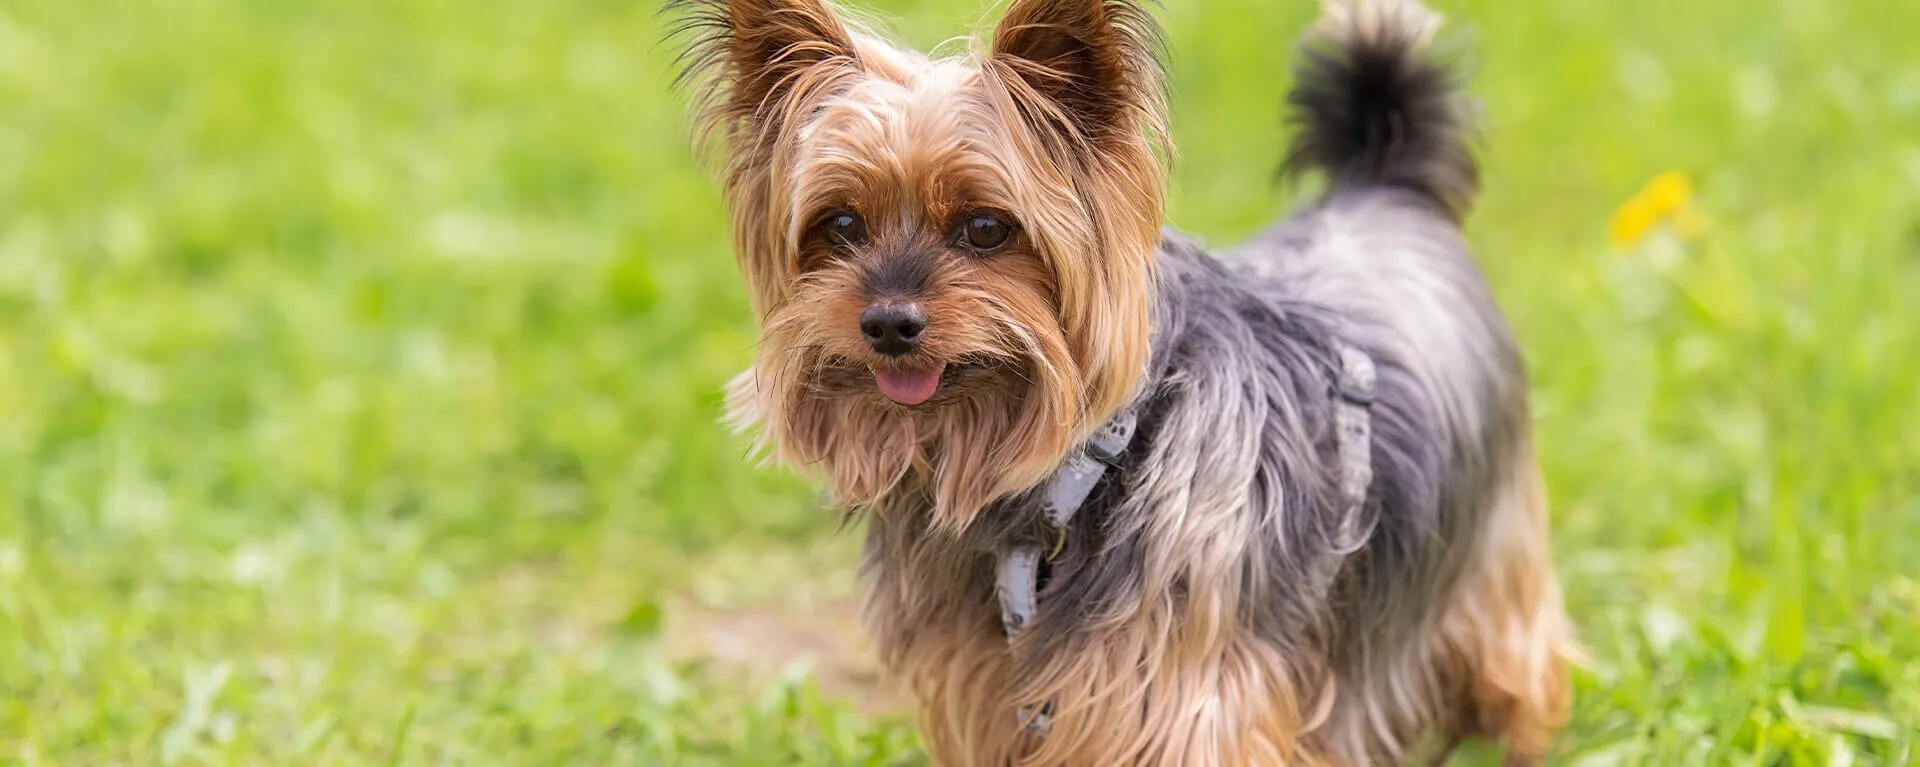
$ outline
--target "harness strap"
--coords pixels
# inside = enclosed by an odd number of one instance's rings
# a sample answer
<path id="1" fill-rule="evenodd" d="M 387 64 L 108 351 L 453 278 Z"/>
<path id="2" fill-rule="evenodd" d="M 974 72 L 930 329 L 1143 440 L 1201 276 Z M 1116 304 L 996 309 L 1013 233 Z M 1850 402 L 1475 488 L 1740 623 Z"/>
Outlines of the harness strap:
<path id="1" fill-rule="evenodd" d="M 1012 644 L 1036 613 L 1039 566 L 1057 555 L 1064 543 L 1068 524 L 1096 486 L 1129 447 L 1137 426 L 1137 415 L 1129 409 L 1120 413 L 1089 438 L 1084 448 L 1070 455 L 1041 491 L 1042 517 L 1055 542 L 1050 550 L 1034 543 L 1014 545 L 997 552 L 995 591 L 1007 640 Z M 1353 345 L 1337 340 L 1333 344 L 1340 365 L 1330 390 L 1335 404 L 1336 447 L 1339 460 L 1339 482 L 1344 506 L 1335 558 L 1318 588 L 1329 586 L 1339 561 L 1363 544 L 1366 533 L 1359 522 L 1372 478 L 1370 408 L 1374 398 L 1375 368 L 1370 357 Z M 1017 715 L 1024 730 L 1041 737 L 1050 730 L 1052 708 L 1050 702 L 1037 707 L 1022 707 Z"/>
<path id="2" fill-rule="evenodd" d="M 1119 459 L 1130 444 L 1137 425 L 1137 416 L 1130 409 L 1117 415 L 1089 438 L 1085 447 L 1070 456 L 1048 482 L 1041 495 L 1042 517 L 1055 542 L 1048 552 L 1036 544 L 1017 545 L 999 552 L 996 570 L 996 595 L 1000 605 L 1003 625 L 1009 643 L 1014 642 L 1037 609 L 1038 568 L 1043 558 L 1049 561 L 1058 554 L 1064 544 L 1068 524 L 1106 473 Z M 1018 717 L 1029 732 L 1044 735 L 1050 727 L 1050 706 L 1044 706 L 1037 712 L 1023 706 Z"/>
<path id="3" fill-rule="evenodd" d="M 1346 505 L 1341 521 L 1341 540 L 1335 543 L 1345 552 L 1359 548 L 1367 531 L 1360 530 L 1360 518 L 1372 480 L 1370 408 L 1375 396 L 1376 370 L 1372 359 L 1361 350 L 1343 341 L 1335 341 L 1335 350 L 1341 364 L 1334 388 L 1335 401 L 1336 444 L 1340 462 L 1340 489 Z"/>

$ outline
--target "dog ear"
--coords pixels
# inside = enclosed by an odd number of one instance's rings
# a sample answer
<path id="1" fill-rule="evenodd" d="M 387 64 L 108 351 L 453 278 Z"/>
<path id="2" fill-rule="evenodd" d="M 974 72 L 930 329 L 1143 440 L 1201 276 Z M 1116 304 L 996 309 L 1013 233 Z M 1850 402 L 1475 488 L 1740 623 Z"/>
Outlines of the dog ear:
<path id="1" fill-rule="evenodd" d="M 1160 32 L 1138 0 L 1015 0 L 995 31 L 989 66 L 1001 72 L 1010 92 L 1030 118 L 1041 120 L 1077 139 L 1096 144 L 1115 138 L 1137 141 L 1161 111 Z"/>
<path id="2" fill-rule="evenodd" d="M 822 0 L 673 0 L 668 11 L 678 11 L 681 18 L 673 33 L 688 38 L 682 78 L 702 90 L 696 97 L 710 100 L 718 123 L 775 122 L 796 95 L 809 93 L 857 64 L 852 34 L 831 7 Z"/>

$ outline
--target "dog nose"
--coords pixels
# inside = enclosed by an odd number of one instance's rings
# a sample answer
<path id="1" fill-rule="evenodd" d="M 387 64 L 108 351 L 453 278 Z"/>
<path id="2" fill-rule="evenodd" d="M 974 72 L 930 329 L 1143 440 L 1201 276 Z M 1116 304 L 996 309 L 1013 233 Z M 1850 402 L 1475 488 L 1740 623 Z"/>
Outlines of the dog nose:
<path id="1" fill-rule="evenodd" d="M 889 356 L 899 356 L 912 352 L 927 324 L 925 317 L 917 304 L 904 302 L 883 302 L 871 305 L 864 310 L 860 318 L 860 328 L 864 337 L 876 352 Z"/>

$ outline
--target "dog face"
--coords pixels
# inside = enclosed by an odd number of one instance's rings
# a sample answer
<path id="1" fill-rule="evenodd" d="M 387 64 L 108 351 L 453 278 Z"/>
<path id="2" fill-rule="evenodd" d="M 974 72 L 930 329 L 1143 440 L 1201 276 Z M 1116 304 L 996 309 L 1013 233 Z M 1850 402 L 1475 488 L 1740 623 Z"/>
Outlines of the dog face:
<path id="1" fill-rule="evenodd" d="M 850 26 L 821 0 L 687 0 L 682 30 L 690 35 L 689 69 L 701 89 L 705 135 L 725 145 L 725 181 L 737 257 L 762 326 L 757 362 L 733 384 L 729 403 L 737 423 L 759 427 L 762 444 L 787 463 L 820 469 L 841 504 L 860 509 L 905 486 L 924 493 L 938 525 L 963 526 L 991 501 L 1043 481 L 1073 445 L 1128 401 L 1147 358 L 1148 313 L 1163 197 L 1159 158 L 1164 116 L 1152 23 L 1132 0 L 1016 0 L 984 49 L 965 57 L 936 60 L 894 48 Z"/>

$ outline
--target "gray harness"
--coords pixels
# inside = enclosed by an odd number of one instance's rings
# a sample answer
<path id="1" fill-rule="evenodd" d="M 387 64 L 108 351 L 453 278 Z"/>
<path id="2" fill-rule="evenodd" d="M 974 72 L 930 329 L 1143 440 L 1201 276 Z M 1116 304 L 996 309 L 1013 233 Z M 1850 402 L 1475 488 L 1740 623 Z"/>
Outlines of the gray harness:
<path id="1" fill-rule="evenodd" d="M 1130 446 L 1137 426 L 1137 414 L 1131 408 L 1118 414 L 1067 458 L 1038 495 L 1043 519 L 1056 541 L 1050 551 L 1044 553 L 1040 544 L 1027 543 L 1008 546 L 997 552 L 995 590 L 1007 639 L 1011 645 L 1036 613 L 1039 565 L 1052 560 L 1064 546 L 1068 524 L 1098 484 Z M 1343 536 L 1343 557 L 1362 542 L 1358 525 L 1372 479 L 1370 406 L 1373 402 L 1376 372 L 1373 362 L 1362 350 L 1338 339 L 1333 343 L 1340 366 L 1330 392 L 1335 404 L 1336 448 L 1340 464 L 1339 484 L 1344 505 Z M 1051 702 L 1034 709 L 1022 706 L 1017 716 L 1026 732 L 1042 737 L 1051 729 Z"/>

